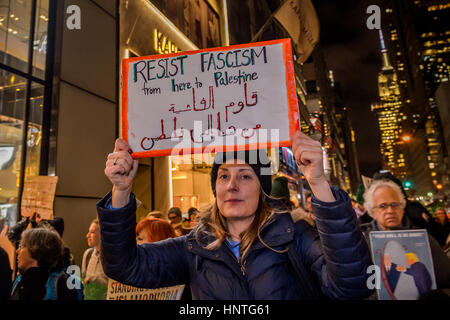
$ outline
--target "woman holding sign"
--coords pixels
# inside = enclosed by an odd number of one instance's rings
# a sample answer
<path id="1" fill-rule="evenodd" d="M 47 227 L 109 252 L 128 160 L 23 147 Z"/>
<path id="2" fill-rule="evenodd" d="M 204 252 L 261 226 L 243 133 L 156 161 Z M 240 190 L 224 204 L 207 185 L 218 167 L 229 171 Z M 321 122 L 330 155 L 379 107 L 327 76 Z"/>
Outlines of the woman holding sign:
<path id="1" fill-rule="evenodd" d="M 312 201 L 318 233 L 302 220 L 294 224 L 289 212 L 280 212 L 269 205 L 271 186 L 270 163 L 264 151 L 249 151 L 221 153 L 216 154 L 211 173 L 211 185 L 216 199 L 207 211 L 201 213 L 199 223 L 189 235 L 140 246 L 136 245 L 134 229 L 135 225 L 136 198 L 130 190 L 137 171 L 138 161 L 131 158 L 129 145 L 121 138 L 116 141 L 114 153 L 110 154 L 106 163 L 105 174 L 113 184 L 113 190 L 97 204 L 101 228 L 103 265 L 106 274 L 117 281 L 134 286 L 149 288 L 155 288 L 190 283 L 193 299 L 316 299 L 324 296 L 334 299 L 361 299 L 372 294 L 366 284 L 368 267 L 372 264 L 366 242 L 359 229 L 350 199 L 346 193 L 328 184 L 324 176 L 322 152 L 320 144 L 299 131 L 291 139 L 295 159 L 310 185 L 314 195 Z"/>

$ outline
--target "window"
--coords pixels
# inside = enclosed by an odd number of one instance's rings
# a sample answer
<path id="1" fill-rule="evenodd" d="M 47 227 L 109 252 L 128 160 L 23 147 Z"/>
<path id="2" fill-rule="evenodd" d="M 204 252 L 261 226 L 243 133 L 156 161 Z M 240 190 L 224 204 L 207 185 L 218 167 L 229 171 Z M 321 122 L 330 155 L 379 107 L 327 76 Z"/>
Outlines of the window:
<path id="1" fill-rule="evenodd" d="M 39 175 L 40 171 L 44 101 L 44 93 L 47 85 L 45 81 L 45 63 L 47 51 L 47 34 L 49 18 L 49 0 L 23 0 L 19 1 L 2 1 L 0 8 L 0 209 L 1 217 L 10 225 L 17 221 L 17 210 L 25 175 L 34 176 Z M 32 23 L 34 16 L 34 26 Z"/>

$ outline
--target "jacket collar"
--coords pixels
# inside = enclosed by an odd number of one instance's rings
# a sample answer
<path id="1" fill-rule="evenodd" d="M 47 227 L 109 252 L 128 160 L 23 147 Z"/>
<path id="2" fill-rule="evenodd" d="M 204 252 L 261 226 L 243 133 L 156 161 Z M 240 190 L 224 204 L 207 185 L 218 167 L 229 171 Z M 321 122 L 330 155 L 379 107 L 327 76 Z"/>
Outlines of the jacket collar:
<path id="1" fill-rule="evenodd" d="M 294 236 L 295 227 L 290 213 L 286 212 L 284 213 L 276 213 L 264 224 L 260 230 L 260 236 L 263 242 L 270 247 L 280 246 L 288 243 L 293 240 Z M 219 249 L 213 250 L 206 249 L 206 246 L 214 241 L 214 237 L 203 232 L 199 234 L 199 241 L 196 240 L 195 235 L 196 228 L 187 235 L 188 249 L 192 252 L 204 256 L 208 258 L 215 257 L 219 254 L 220 255 L 219 251 L 228 250 L 231 252 L 230 248 L 223 248 L 227 245 L 224 242 Z M 250 250 L 251 251 L 257 250 L 266 246 L 257 238 L 256 238 Z"/>

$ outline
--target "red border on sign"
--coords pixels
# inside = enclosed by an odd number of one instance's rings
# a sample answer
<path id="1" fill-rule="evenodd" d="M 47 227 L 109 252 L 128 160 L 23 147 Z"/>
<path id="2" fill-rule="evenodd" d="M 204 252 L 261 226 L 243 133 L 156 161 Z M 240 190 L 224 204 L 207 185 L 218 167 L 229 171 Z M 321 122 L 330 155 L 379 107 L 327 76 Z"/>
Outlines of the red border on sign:
<path id="1" fill-rule="evenodd" d="M 300 129 L 298 103 L 296 92 L 294 67 L 293 64 L 291 43 L 290 39 L 279 39 L 274 40 L 229 46 L 204 49 L 192 51 L 186 51 L 168 54 L 162 54 L 139 57 L 135 57 L 122 60 L 122 138 L 128 142 L 128 86 L 129 64 L 136 61 L 151 59 L 156 59 L 173 57 L 183 55 L 191 55 L 206 52 L 222 51 L 234 49 L 277 44 L 282 43 L 283 57 L 286 73 L 286 83 L 289 123 L 289 134 L 291 138 L 296 131 Z M 203 153 L 206 148 L 208 152 L 216 152 L 213 150 L 232 150 L 225 146 L 204 146 L 206 147 L 178 149 L 169 149 L 139 152 L 134 152 L 131 154 L 133 158 L 143 158 L 159 156 L 166 156 L 176 154 L 188 154 Z M 234 146 L 234 150 L 248 150 L 260 148 L 281 147 L 290 147 L 290 141 L 281 141 L 279 142 L 271 142 Z"/>

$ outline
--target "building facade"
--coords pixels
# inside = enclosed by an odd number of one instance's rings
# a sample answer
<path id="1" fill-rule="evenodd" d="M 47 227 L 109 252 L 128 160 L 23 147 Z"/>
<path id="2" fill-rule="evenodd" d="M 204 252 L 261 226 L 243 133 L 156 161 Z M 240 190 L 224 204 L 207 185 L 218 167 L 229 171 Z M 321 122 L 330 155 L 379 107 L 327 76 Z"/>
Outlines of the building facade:
<path id="1" fill-rule="evenodd" d="M 450 43 L 449 39 L 450 31 L 448 23 L 450 16 L 450 4 L 449 0 L 423 1 L 406 1 L 386 0 L 383 15 L 383 28 L 390 50 L 393 65 L 398 75 L 401 98 L 407 118 L 404 124 L 404 135 L 409 137 L 409 146 L 401 146 L 406 150 L 417 150 L 417 146 L 424 145 L 418 149 L 425 151 L 422 155 L 411 155 L 407 162 L 408 171 L 412 174 L 407 179 L 412 183 L 411 194 L 430 199 L 436 194 L 443 196 L 444 185 L 448 179 L 448 153 L 445 146 L 442 123 L 439 110 L 436 101 L 436 91 L 440 84 L 448 81 L 450 74 L 449 64 L 450 56 Z M 426 174 L 421 170 L 426 167 Z"/>
<path id="2" fill-rule="evenodd" d="M 404 114 L 397 74 L 390 61 L 389 55 L 384 43 L 383 35 L 380 29 L 380 36 L 382 59 L 382 67 L 378 77 L 378 87 L 380 103 L 376 104 L 372 104 L 371 108 L 372 112 L 376 113 L 381 137 L 381 144 L 380 148 L 383 161 L 383 168 L 391 172 L 401 180 L 405 180 L 407 175 L 405 159 L 405 155 L 398 146 L 402 135 L 404 121 L 406 117 Z"/>

